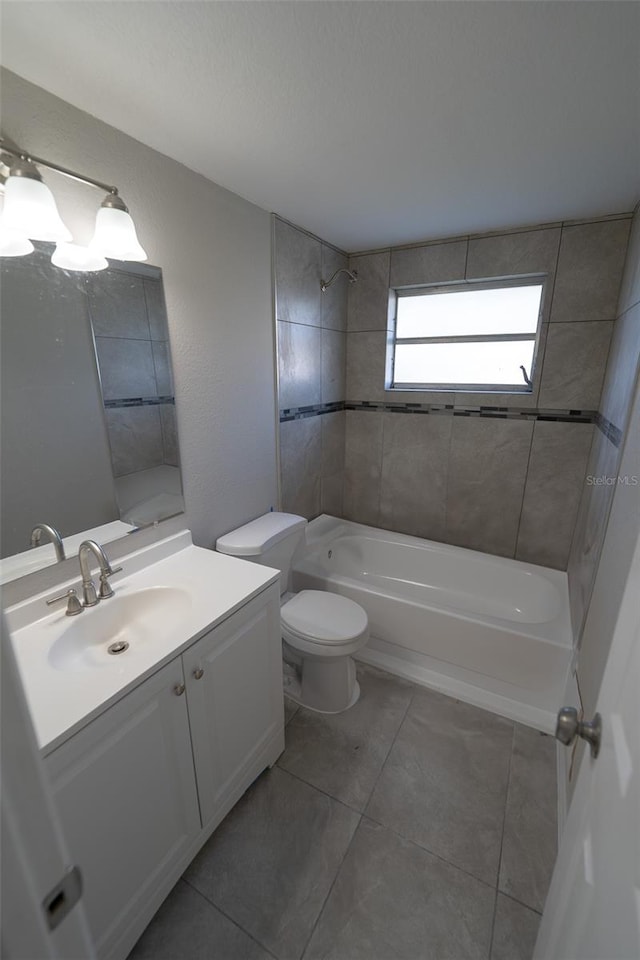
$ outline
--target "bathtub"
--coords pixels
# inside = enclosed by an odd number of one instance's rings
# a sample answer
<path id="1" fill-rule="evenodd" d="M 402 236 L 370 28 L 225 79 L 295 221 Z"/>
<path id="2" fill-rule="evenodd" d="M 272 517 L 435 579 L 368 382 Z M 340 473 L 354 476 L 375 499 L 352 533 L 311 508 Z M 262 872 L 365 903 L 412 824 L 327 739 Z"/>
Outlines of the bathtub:
<path id="1" fill-rule="evenodd" d="M 294 590 L 309 589 L 330 590 L 359 602 L 368 613 L 371 637 L 357 658 L 390 672 L 551 733 L 565 687 L 572 655 L 572 638 L 566 573 L 517 561 L 390 532 L 324 515 L 308 524 L 304 543 L 295 554 L 292 572 Z"/>

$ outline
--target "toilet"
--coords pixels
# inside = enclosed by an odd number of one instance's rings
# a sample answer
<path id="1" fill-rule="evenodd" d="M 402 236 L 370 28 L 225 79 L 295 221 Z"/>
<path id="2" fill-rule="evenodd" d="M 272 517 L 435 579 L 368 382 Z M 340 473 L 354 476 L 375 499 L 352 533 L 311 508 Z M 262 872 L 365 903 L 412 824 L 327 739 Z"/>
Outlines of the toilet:
<path id="1" fill-rule="evenodd" d="M 219 552 L 243 558 L 279 569 L 281 573 L 281 622 L 284 668 L 284 689 L 287 696 L 304 706 L 322 713 L 339 713 L 357 703 L 360 691 L 352 656 L 367 643 L 369 633 L 367 613 L 360 605 L 349 599 L 330 592 L 305 589 L 296 594 L 291 592 L 291 565 L 294 552 L 304 538 L 307 521 L 302 517 L 288 513 L 270 512 L 219 538 L 215 543 Z"/>

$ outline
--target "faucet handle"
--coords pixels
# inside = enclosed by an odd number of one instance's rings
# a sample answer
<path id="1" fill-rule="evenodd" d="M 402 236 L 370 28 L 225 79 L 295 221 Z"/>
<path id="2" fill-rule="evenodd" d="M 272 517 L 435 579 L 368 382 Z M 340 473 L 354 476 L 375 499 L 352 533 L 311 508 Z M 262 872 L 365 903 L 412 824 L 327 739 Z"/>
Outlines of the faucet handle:
<path id="1" fill-rule="evenodd" d="M 83 610 L 83 606 L 78 598 L 77 593 L 75 589 L 69 589 L 67 592 L 59 596 L 46 601 L 47 605 L 50 606 L 63 600 L 67 600 L 66 616 L 74 616 L 80 614 Z"/>
<path id="2" fill-rule="evenodd" d="M 108 578 L 124 569 L 121 567 L 111 568 L 109 571 L 105 571 L 100 574 L 100 578 L 99 599 L 106 599 L 111 597 L 114 595 L 114 591 L 108 581 Z"/>

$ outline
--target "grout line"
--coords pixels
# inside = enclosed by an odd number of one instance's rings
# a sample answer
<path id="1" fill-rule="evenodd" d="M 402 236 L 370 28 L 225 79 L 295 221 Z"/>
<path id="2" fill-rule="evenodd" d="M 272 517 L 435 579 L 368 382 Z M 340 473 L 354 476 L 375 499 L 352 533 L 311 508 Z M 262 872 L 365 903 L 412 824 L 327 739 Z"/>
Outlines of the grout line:
<path id="1" fill-rule="evenodd" d="M 498 868 L 495 887 L 496 893 L 493 918 L 489 956 L 491 956 L 493 945 L 497 907 L 497 899 L 499 890 L 503 848 L 506 823 L 506 817 L 510 791 L 511 783 L 511 774 L 513 754 L 515 749 L 516 723 L 513 722 L 512 744 L 509 759 L 507 782 L 507 788 L 503 812 L 503 819 L 501 836 L 500 849 L 498 860 Z"/>
<path id="2" fill-rule="evenodd" d="M 488 956 L 489 960 L 492 960 L 492 956 L 494 940 L 497 911 L 498 893 L 497 887 L 494 892 L 494 903 L 490 935 Z"/>
<path id="3" fill-rule="evenodd" d="M 275 764 L 278 770 L 319 793 L 336 803 L 339 804 L 359 816 L 363 816 L 363 812 L 357 808 L 334 796 L 323 789 L 305 779 L 301 776 L 280 765 L 279 757 Z"/>
<path id="4" fill-rule="evenodd" d="M 530 905 L 519 899 L 511 894 L 506 893 L 498 888 L 497 892 L 499 895 L 511 900 L 512 902 L 516 903 L 526 909 L 531 911 L 539 917 L 542 917 L 542 912 L 539 910 L 530 906 Z"/>
<path id="5" fill-rule="evenodd" d="M 216 910 L 261 948 L 267 952 L 275 960 L 279 960 L 273 952 L 235 920 L 210 898 L 183 876 L 180 879 L 191 889 L 202 898 L 205 902 Z"/>
<path id="6" fill-rule="evenodd" d="M 326 896 L 319 911 L 308 938 L 305 943 L 300 956 L 302 960 L 307 950 L 313 936 L 339 876 L 347 856 L 350 850 L 363 818 L 361 813 L 358 822 L 356 826 L 339 864 Z"/>

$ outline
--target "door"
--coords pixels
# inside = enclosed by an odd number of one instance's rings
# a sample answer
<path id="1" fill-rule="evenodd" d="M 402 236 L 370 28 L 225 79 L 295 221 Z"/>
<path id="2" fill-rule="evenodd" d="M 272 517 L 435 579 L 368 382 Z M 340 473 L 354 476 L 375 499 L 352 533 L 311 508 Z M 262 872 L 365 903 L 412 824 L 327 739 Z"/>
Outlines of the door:
<path id="1" fill-rule="evenodd" d="M 534 956 L 538 960 L 633 960 L 640 957 L 640 746 L 640 636 L 638 587 L 640 583 L 640 538 L 637 538 L 597 704 L 604 725 L 599 758 L 583 757 L 542 919 Z"/>
<path id="2" fill-rule="evenodd" d="M 203 826 L 209 829 L 219 821 L 264 766 L 272 763 L 284 747 L 281 636 L 278 586 L 274 585 L 266 590 L 201 639 L 183 655 L 197 780 Z"/>
<path id="3" fill-rule="evenodd" d="M 176 880 L 175 872 L 201 830 L 181 659 L 177 658 L 144 682 L 48 756 L 46 764 L 68 843 L 84 877 L 85 901 L 89 924 L 99 957 L 125 956 Z"/>
<path id="4" fill-rule="evenodd" d="M 22 960 L 29 958 L 68 960 L 92 960 L 95 956 L 84 909 L 81 887 L 76 881 L 75 865 L 62 832 L 46 778 L 8 632 L 2 621 L 1 659 L 2 795 L 1 809 L 2 833 L 2 936 L 1 953 L 5 960 Z"/>

